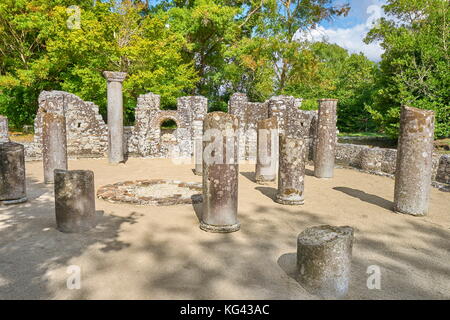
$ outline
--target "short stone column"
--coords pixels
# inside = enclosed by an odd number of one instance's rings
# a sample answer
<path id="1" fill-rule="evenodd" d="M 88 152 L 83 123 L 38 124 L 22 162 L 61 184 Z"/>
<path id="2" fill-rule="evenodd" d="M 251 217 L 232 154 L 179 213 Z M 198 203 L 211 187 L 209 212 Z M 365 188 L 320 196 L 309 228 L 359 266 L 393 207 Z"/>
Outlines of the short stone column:
<path id="1" fill-rule="evenodd" d="M 63 232 L 71 233 L 87 231 L 96 225 L 95 204 L 94 173 L 89 170 L 65 170 L 55 169 L 55 208 L 57 229 Z"/>
<path id="2" fill-rule="evenodd" d="M 13 204 L 25 202 L 27 200 L 26 193 L 25 159 L 24 154 L 24 146 L 21 144 L 10 142 L 0 143 L 0 203 L 5 204 Z"/>
<path id="3" fill-rule="evenodd" d="M 62 169 L 67 170 L 68 167 L 67 150 L 66 123 L 64 115 L 53 113 L 45 113 L 42 119 L 43 123 L 42 130 L 43 157 L 44 179 L 44 183 L 49 184 L 54 183 L 54 169 Z"/>
<path id="4" fill-rule="evenodd" d="M 117 164 L 124 161 L 124 140 L 123 117 L 123 104 L 122 83 L 125 79 L 128 73 L 105 71 L 103 73 L 107 81 L 107 101 L 108 147 L 108 151 L 109 163 L 113 164 Z"/>
<path id="5" fill-rule="evenodd" d="M 318 125 L 317 123 L 314 153 L 314 175 L 318 178 L 332 178 L 334 169 L 335 160 L 336 138 L 336 113 L 338 100 L 334 99 L 321 99 L 319 102 Z"/>
<path id="6" fill-rule="evenodd" d="M 0 143 L 6 142 L 10 142 L 9 135 L 8 118 L 4 116 L 0 115 Z"/>
<path id="7" fill-rule="evenodd" d="M 204 231 L 224 233 L 238 231 L 240 227 L 237 217 L 238 195 L 238 184 L 239 166 L 238 161 L 239 151 L 238 138 L 239 121 L 237 117 L 233 115 L 221 112 L 212 112 L 205 116 L 203 128 L 203 209 L 200 227 Z"/>
<path id="8" fill-rule="evenodd" d="M 341 227 L 337 227 L 325 225 L 308 228 L 298 235 L 297 246 L 297 261 L 298 279 L 302 286 L 311 293 L 318 295 L 324 298 L 340 298 L 346 296 L 348 289 L 350 276 L 353 238 L 353 229 L 347 226 Z"/>
<path id="9" fill-rule="evenodd" d="M 280 135 L 279 142 L 279 162 L 278 185 L 278 191 L 276 197 L 275 202 L 286 205 L 302 205 L 304 202 L 304 181 L 307 150 L 308 146 L 304 138 L 298 138 L 286 137 L 286 135 Z"/>
<path id="10" fill-rule="evenodd" d="M 400 124 L 400 133 L 398 143 L 396 170 L 395 179 L 394 204 L 394 209 L 396 212 L 414 215 L 426 215 L 428 210 L 429 195 L 431 186 L 432 168 L 432 160 L 435 116 L 433 111 L 403 106 L 401 111 Z"/>
<path id="11" fill-rule="evenodd" d="M 263 184 L 267 182 L 275 181 L 277 173 L 278 155 L 278 143 L 279 139 L 278 122 L 276 117 L 271 117 L 271 118 L 259 121 L 257 124 L 257 155 L 255 173 L 255 179 L 258 184 Z"/>

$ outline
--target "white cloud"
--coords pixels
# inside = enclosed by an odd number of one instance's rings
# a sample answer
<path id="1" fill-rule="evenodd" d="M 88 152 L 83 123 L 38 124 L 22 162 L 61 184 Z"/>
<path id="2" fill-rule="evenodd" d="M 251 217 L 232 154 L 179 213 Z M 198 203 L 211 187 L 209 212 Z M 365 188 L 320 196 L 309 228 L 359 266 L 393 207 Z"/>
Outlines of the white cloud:
<path id="1" fill-rule="evenodd" d="M 309 32 L 309 33 L 298 37 L 312 41 L 325 41 L 336 44 L 346 49 L 351 53 L 359 53 L 361 52 L 371 60 L 376 62 L 380 61 L 383 50 L 378 43 L 365 44 L 363 41 L 369 29 L 365 24 L 359 24 L 350 28 L 338 28 L 334 29 L 330 28 L 328 29 L 321 26 Z"/>
<path id="2" fill-rule="evenodd" d="M 356 6 L 352 9 L 355 11 L 353 14 L 357 13 L 366 18 L 366 22 L 357 24 L 346 28 L 333 27 L 327 28 L 321 26 L 305 34 L 297 34 L 296 37 L 300 39 L 305 39 L 309 41 L 325 41 L 336 44 L 346 49 L 351 53 L 362 53 L 374 62 L 380 62 L 382 53 L 384 52 L 379 43 L 375 42 L 366 45 L 363 40 L 369 31 L 378 20 L 382 17 L 386 17 L 385 13 L 381 6 L 385 3 L 385 0 L 370 0 L 368 1 L 355 2 Z"/>

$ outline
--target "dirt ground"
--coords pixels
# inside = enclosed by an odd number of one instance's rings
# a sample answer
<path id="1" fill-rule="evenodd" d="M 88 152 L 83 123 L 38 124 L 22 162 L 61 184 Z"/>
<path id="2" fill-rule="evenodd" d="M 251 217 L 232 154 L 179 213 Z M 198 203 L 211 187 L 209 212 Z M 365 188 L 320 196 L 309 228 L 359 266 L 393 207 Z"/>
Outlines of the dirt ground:
<path id="1" fill-rule="evenodd" d="M 276 183 L 261 187 L 253 182 L 254 165 L 246 164 L 240 165 L 239 196 L 239 218 L 242 230 L 229 234 L 213 234 L 200 231 L 198 217 L 201 207 L 190 205 L 160 207 L 113 204 L 97 199 L 96 207 L 100 216 L 97 228 L 83 234 L 65 234 L 55 230 L 53 187 L 43 185 L 42 162 L 27 162 L 28 203 L 18 205 L 0 207 L 0 299 L 266 299 L 318 299 L 305 291 L 295 279 L 296 237 L 305 228 L 319 224 L 348 225 L 355 228 L 355 240 L 353 250 L 352 274 L 348 299 L 450 299 L 450 194 L 432 188 L 429 215 L 425 217 L 415 217 L 392 213 L 394 180 L 347 169 L 335 169 L 335 179 L 321 180 L 313 178 L 311 166 L 307 170 L 305 204 L 301 206 L 285 206 L 277 204 L 272 200 L 276 192 Z M 201 182 L 201 177 L 193 175 L 190 164 L 178 165 L 163 159 L 129 159 L 125 165 L 109 166 L 106 159 L 84 159 L 69 161 L 70 169 L 89 169 L 95 172 L 96 189 L 102 185 L 128 180 L 157 178 L 181 180 L 187 182 Z M 379 266 L 381 273 L 381 289 L 367 289 L 367 268 L 373 265 Z M 72 265 L 79 266 L 81 271 L 81 289 L 67 289 L 68 268 Z"/>

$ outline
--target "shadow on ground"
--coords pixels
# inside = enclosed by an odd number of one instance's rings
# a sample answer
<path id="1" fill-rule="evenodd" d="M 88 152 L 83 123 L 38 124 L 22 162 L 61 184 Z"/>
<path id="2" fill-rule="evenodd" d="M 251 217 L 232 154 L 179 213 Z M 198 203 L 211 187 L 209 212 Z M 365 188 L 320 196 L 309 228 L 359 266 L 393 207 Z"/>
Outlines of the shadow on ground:
<path id="1" fill-rule="evenodd" d="M 382 208 L 389 210 L 393 210 L 394 205 L 393 202 L 387 200 L 379 196 L 364 192 L 364 191 L 346 187 L 334 187 L 333 189 L 344 193 L 352 197 L 358 198 L 362 201 L 375 205 L 379 206 Z"/>
<path id="2" fill-rule="evenodd" d="M 134 224 L 137 219 L 134 213 L 125 218 L 112 215 L 103 215 L 101 211 L 96 211 L 98 218 L 97 227 L 87 232 L 79 234 L 67 234 L 56 230 L 56 225 L 54 209 L 53 188 L 52 184 L 48 186 L 31 179 L 27 179 L 27 185 L 29 201 L 19 205 L 1 206 L 0 212 L 0 299 L 39 299 L 51 296 L 47 289 L 46 272 L 53 267 L 59 265 L 66 265 L 70 259 L 79 256 L 90 246 L 94 244 L 100 244 L 103 252 L 122 250 L 130 245 L 118 240 L 120 226 L 125 223 Z"/>

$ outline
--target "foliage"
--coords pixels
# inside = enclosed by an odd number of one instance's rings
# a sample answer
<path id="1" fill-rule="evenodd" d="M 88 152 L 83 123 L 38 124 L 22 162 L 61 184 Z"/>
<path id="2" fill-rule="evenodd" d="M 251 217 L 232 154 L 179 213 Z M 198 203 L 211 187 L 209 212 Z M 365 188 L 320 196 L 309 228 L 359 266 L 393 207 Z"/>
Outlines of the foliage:
<path id="1" fill-rule="evenodd" d="M 450 133 L 450 107 L 448 103 L 450 96 L 450 79 L 449 38 L 450 2 L 443 0 L 390 0 L 384 10 L 391 15 L 392 19 L 383 19 L 379 25 L 372 29 L 366 40 L 371 41 L 381 41 L 381 45 L 385 50 L 381 64 L 381 73 L 374 105 L 367 108 L 382 130 L 389 134 L 394 135 L 398 133 L 399 124 L 400 106 L 404 104 L 419 108 L 434 110 L 436 117 L 436 124 L 435 133 L 436 137 L 448 137 Z"/>

